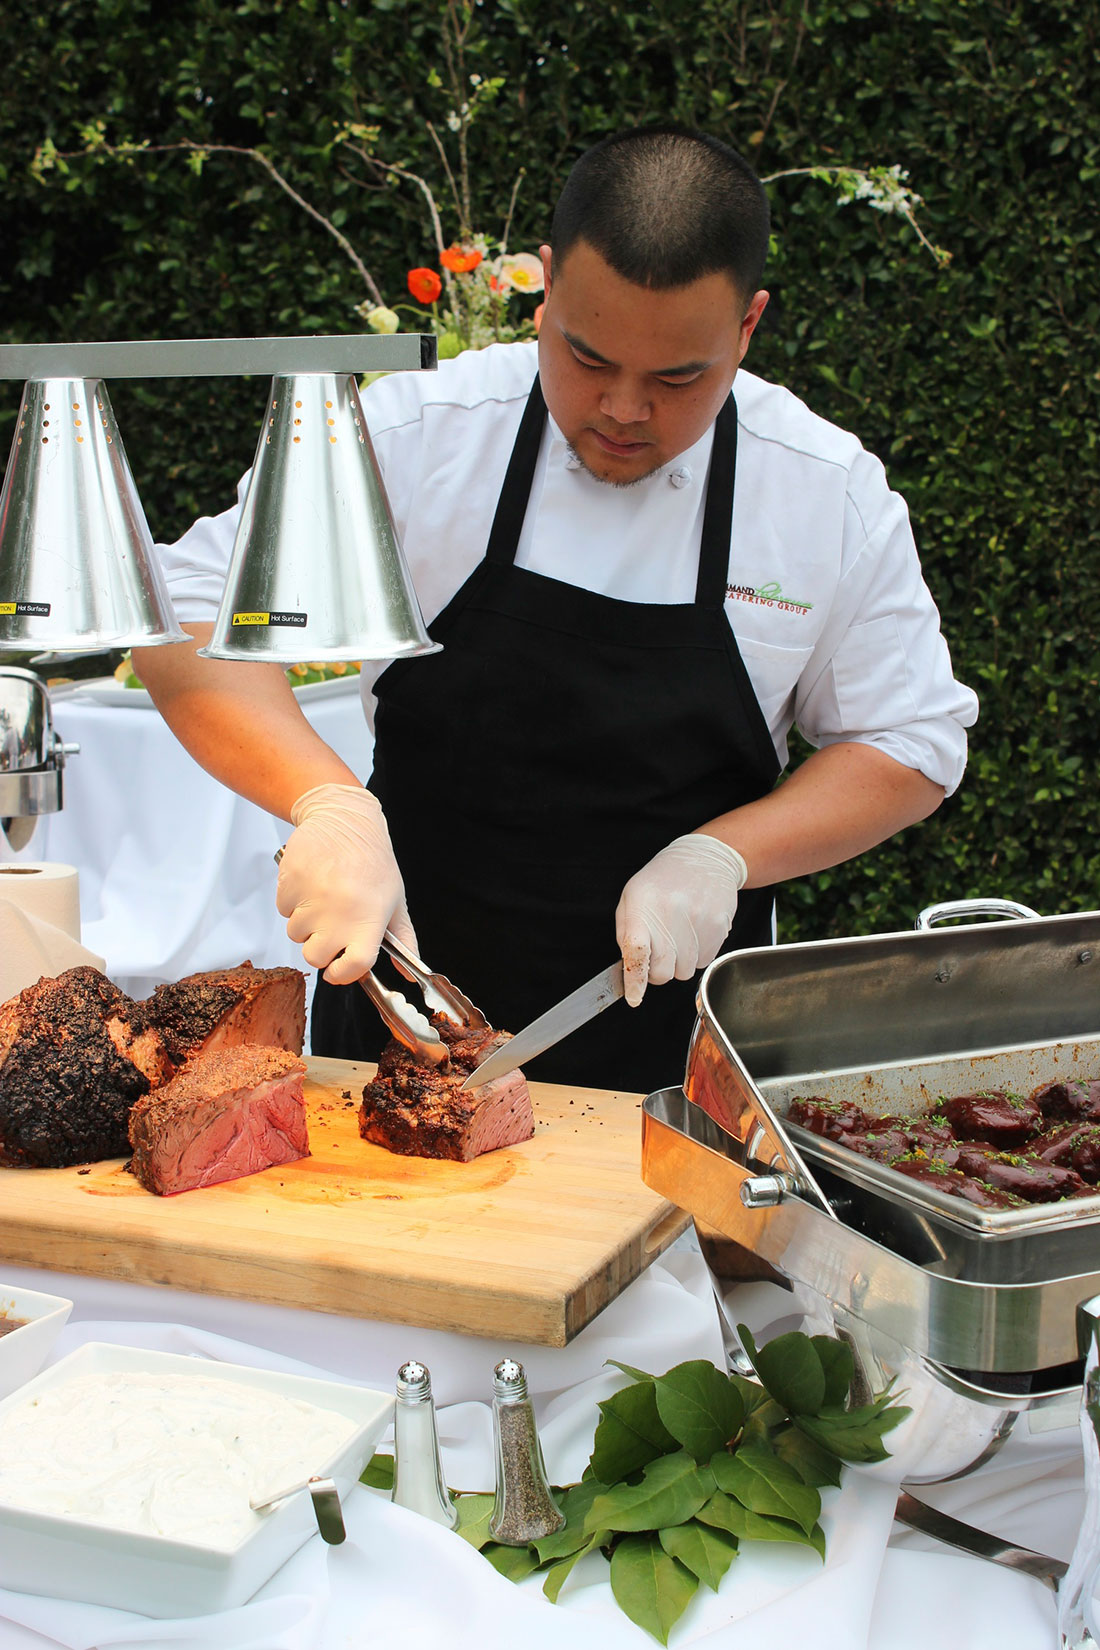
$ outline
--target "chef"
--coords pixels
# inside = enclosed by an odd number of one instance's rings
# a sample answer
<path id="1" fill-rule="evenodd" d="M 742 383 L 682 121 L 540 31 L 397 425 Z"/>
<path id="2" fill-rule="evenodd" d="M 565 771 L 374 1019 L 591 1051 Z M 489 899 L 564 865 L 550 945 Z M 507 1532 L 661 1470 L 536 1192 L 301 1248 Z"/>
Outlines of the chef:
<path id="1" fill-rule="evenodd" d="M 363 666 L 364 707 L 374 735 L 374 770 L 365 784 L 309 727 L 279 666 L 198 659 L 194 643 L 140 651 L 134 661 L 164 716 L 198 761 L 240 793 L 293 824 L 279 872 L 276 903 L 307 963 L 322 970 L 311 1019 L 313 1053 L 372 1059 L 387 1034 L 364 994 L 346 988 L 373 964 L 386 926 L 459 983 L 495 1024 L 515 1031 L 622 953 L 630 1012 L 618 1004 L 528 1067 L 536 1079 L 647 1091 L 680 1080 L 692 1024 L 696 974 L 722 950 L 771 942 L 775 885 L 853 857 L 930 813 L 960 783 L 976 698 L 954 679 L 937 612 L 923 580 L 905 506 L 859 441 L 741 366 L 769 298 L 761 283 L 770 228 L 766 195 L 747 162 L 720 141 L 669 126 L 624 132 L 583 154 L 567 179 L 542 253 L 547 297 L 538 341 L 468 352 L 431 373 L 394 374 L 371 385 L 364 404 L 401 542 L 437 654 Z M 198 645 L 211 635 L 240 505 L 161 550 L 178 614 Z M 816 748 L 782 780 L 792 725 Z"/>

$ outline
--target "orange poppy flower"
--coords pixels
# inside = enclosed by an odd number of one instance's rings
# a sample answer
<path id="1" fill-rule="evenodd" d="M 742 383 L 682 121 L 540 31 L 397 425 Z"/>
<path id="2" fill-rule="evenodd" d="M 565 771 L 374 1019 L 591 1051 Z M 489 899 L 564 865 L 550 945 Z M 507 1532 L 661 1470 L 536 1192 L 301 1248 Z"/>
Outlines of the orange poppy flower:
<path id="1" fill-rule="evenodd" d="M 474 248 L 466 248 L 457 244 L 453 245 L 441 253 L 441 262 L 446 269 L 455 274 L 468 273 L 476 269 L 482 260 L 482 253 Z"/>
<path id="2" fill-rule="evenodd" d="M 409 271 L 407 279 L 408 288 L 414 299 L 423 304 L 433 304 L 438 298 L 442 290 L 442 282 L 437 272 L 425 267 L 418 267 Z"/>

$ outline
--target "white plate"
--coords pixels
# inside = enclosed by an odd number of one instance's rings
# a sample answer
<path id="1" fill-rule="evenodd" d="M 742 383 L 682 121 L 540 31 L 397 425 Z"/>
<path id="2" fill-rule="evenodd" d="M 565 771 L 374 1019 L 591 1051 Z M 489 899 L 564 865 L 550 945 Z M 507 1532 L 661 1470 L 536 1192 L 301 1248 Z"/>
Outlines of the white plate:
<path id="1" fill-rule="evenodd" d="M 197 1616 L 235 1607 L 250 1598 L 317 1529 L 310 1496 L 299 1492 L 268 1511 L 251 1515 L 252 1528 L 234 1548 L 214 1547 L 105 1527 L 75 1517 L 40 1513 L 0 1503 L 0 1586 L 19 1591 L 137 1611 L 158 1618 Z M 355 1433 L 332 1459 L 318 1463 L 317 1475 L 333 1478 L 342 1501 L 355 1489 L 360 1474 L 392 1416 L 394 1401 L 387 1393 L 338 1382 L 105 1343 L 88 1342 L 0 1403 L 0 1416 L 42 1390 L 82 1374 L 119 1372 L 164 1373 L 189 1379 L 214 1378 L 300 1400 L 345 1415 L 357 1423 Z"/>
<path id="2" fill-rule="evenodd" d="M 135 709 L 153 709 L 153 702 L 146 688 L 125 688 L 112 676 L 61 684 L 50 689 L 51 700 L 68 699 L 91 702 L 99 705 L 128 707 Z M 317 700 L 358 694 L 361 676 L 357 673 L 295 687 L 295 696 L 309 700 Z"/>

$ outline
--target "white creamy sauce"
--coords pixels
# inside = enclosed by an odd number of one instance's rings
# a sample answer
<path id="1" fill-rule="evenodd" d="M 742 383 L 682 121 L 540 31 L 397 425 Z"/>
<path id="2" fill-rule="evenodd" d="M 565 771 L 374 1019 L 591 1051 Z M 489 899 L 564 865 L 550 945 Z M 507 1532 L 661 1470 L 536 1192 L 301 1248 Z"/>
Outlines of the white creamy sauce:
<path id="1" fill-rule="evenodd" d="M 217 1379 L 131 1372 L 90 1374 L 59 1383 L 0 1416 L 0 1502 L 43 1513 L 77 1518 L 93 1524 L 231 1549 L 265 1516 L 251 1511 L 248 1500 L 269 1497 L 325 1469 L 357 1427 L 344 1415 L 258 1388 Z"/>

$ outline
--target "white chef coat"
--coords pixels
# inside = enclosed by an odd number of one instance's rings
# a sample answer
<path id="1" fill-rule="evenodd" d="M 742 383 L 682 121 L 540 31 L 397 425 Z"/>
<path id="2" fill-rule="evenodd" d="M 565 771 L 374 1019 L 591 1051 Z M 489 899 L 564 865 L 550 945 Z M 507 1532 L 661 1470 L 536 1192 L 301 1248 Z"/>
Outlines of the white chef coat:
<path id="1" fill-rule="evenodd" d="M 905 502 L 888 487 L 883 467 L 852 435 L 818 417 L 792 394 L 741 369 L 734 384 L 740 426 L 726 611 L 782 765 L 792 723 L 815 748 L 846 740 L 869 744 L 953 792 L 965 770 L 967 729 L 977 719 L 977 697 L 954 678 L 936 607 L 922 577 Z M 403 550 L 426 622 L 431 624 L 482 558 L 522 411 L 538 365 L 536 344 L 499 344 L 441 363 L 438 372 L 402 372 L 377 380 L 364 394 L 367 419 Z M 517 566 L 611 597 L 641 603 L 689 603 L 694 597 L 712 431 L 656 473 L 625 489 L 602 484 L 582 468 L 552 420 L 548 420 L 517 556 Z M 247 475 L 235 506 L 215 518 L 201 518 L 175 545 L 158 547 L 177 614 L 182 622 L 212 620 L 220 600 Z M 388 661 L 364 662 L 362 684 L 367 722 L 373 727 L 373 683 Z"/>

